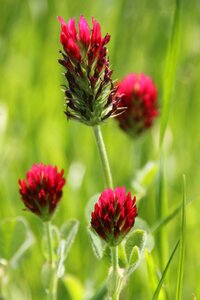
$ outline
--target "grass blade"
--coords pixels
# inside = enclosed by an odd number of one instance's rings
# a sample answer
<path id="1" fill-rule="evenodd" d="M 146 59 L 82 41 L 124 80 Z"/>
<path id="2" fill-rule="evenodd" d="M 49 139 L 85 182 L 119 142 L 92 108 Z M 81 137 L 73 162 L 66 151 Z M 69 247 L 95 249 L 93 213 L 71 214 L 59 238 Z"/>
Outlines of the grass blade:
<path id="1" fill-rule="evenodd" d="M 186 219 L 185 213 L 186 199 L 186 182 L 185 175 L 183 175 L 183 193 L 182 212 L 181 228 L 180 237 L 180 244 L 179 257 L 178 276 L 176 294 L 176 300 L 181 300 L 182 298 L 183 277 L 184 271 L 184 262 L 185 244 L 185 237 Z"/>
<path id="2" fill-rule="evenodd" d="M 163 217 L 167 215 L 167 200 L 165 184 L 164 163 L 164 158 L 162 157 L 161 156 L 160 160 L 158 176 L 157 185 L 156 206 L 156 216 L 157 220 L 159 220 L 163 218 Z M 162 228 L 158 233 L 157 231 L 155 238 L 156 238 L 157 250 L 158 257 L 159 261 L 159 267 L 162 271 L 163 270 L 167 260 L 168 256 L 168 249 L 167 236 L 165 228 Z"/>
<path id="3" fill-rule="evenodd" d="M 178 241 L 175 246 L 170 257 L 164 270 L 160 280 L 156 289 L 152 298 L 152 300 L 157 300 L 161 289 L 163 283 L 169 267 L 175 254 L 179 244 L 179 241 Z"/>
<path id="4" fill-rule="evenodd" d="M 182 208 L 182 203 L 180 204 L 171 212 L 165 217 L 160 220 L 159 220 L 152 226 L 151 231 L 152 234 L 159 230 L 166 225 L 172 220 L 181 212 Z M 186 203 L 186 207 L 192 203 L 193 201 L 198 200 L 200 199 L 199 196 L 198 197 L 194 197 L 187 201 Z"/>
<path id="5" fill-rule="evenodd" d="M 165 132 L 167 125 L 169 114 L 170 108 L 173 92 L 174 85 L 176 77 L 176 70 L 178 58 L 180 39 L 180 34 L 181 12 L 181 0 L 176 0 L 176 5 L 173 20 L 171 35 L 168 46 L 168 48 L 164 73 L 163 84 L 163 92 L 162 113 L 161 117 L 160 138 L 160 148 L 162 145 L 163 141 Z"/>

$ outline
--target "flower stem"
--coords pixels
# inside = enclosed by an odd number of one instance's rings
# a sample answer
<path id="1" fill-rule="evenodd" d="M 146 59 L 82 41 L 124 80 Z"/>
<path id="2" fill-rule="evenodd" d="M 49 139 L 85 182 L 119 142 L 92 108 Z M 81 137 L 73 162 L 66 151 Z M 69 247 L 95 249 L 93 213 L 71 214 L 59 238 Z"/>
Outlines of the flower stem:
<path id="1" fill-rule="evenodd" d="M 49 222 L 45 222 L 46 229 L 47 241 L 48 246 L 49 258 L 49 262 L 52 267 L 53 263 L 53 253 L 52 240 L 51 225 L 51 221 L 47 221 Z"/>
<path id="2" fill-rule="evenodd" d="M 118 268 L 118 248 L 116 245 L 115 247 L 111 247 L 112 261 L 112 263 L 113 271 L 116 272 Z"/>
<path id="3" fill-rule="evenodd" d="M 103 170 L 106 184 L 107 187 L 113 189 L 113 184 L 111 172 L 107 154 L 100 126 L 98 125 L 93 127 L 95 137 L 97 145 L 101 160 Z M 108 283 L 109 289 L 108 287 L 108 292 L 112 299 L 113 300 L 118 300 L 119 298 L 120 289 L 119 286 L 120 280 L 118 272 L 118 248 L 116 245 L 115 247 L 111 247 L 112 265 L 112 272 L 110 276 L 108 278 Z"/>
<path id="4" fill-rule="evenodd" d="M 93 127 L 95 137 L 96 141 L 100 156 L 102 164 L 104 174 L 105 178 L 105 181 L 108 188 L 113 188 L 113 184 L 112 177 L 109 164 L 108 158 L 105 146 L 103 139 L 102 132 L 101 134 L 101 129 L 99 125 Z"/>
<path id="5" fill-rule="evenodd" d="M 123 276 L 119 268 L 118 261 L 118 247 L 116 246 L 110 248 L 112 260 L 112 267 L 110 272 L 108 276 L 108 280 L 107 284 L 108 290 L 109 299 L 115 300 L 119 300 L 119 297 L 121 289 L 123 278 Z"/>
<path id="6" fill-rule="evenodd" d="M 51 276 L 51 281 L 49 285 L 48 292 L 48 300 L 56 300 L 57 298 L 57 287 L 58 279 L 56 273 L 54 261 L 53 251 L 52 238 L 51 225 L 51 221 L 49 221 L 44 223 L 46 228 L 47 243 L 48 247 L 49 256 L 48 263 L 50 264 L 52 277 Z"/>
<path id="7" fill-rule="evenodd" d="M 116 247 L 111 247 L 112 263 L 113 273 L 117 274 L 118 272 L 118 246 L 114 246 Z M 112 300 L 118 300 L 119 298 L 119 291 L 118 289 L 119 285 L 119 281 L 117 276 L 114 276 L 115 280 L 115 283 L 114 284 L 116 287 L 115 293 L 112 296 Z"/>

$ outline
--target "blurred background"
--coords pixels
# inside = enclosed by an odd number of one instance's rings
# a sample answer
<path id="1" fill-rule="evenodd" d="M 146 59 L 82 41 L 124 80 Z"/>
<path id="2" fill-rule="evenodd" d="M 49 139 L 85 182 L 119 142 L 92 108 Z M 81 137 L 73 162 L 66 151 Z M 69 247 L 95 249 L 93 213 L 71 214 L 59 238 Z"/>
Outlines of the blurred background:
<path id="1" fill-rule="evenodd" d="M 108 46 L 111 65 L 114 71 L 113 78 L 119 80 L 131 72 L 144 73 L 152 77 L 158 88 L 160 112 L 162 111 L 162 88 L 163 70 L 175 1 L 171 0 L 155 1 L 141 0 L 73 0 L 0 0 L 0 197 L 1 201 L 0 216 L 1 220 L 15 216 L 22 216 L 26 218 L 35 237 L 35 242 L 17 268 L 13 270 L 12 288 L 16 295 L 9 299 L 45 299 L 45 294 L 41 286 L 40 272 L 43 261 L 41 246 L 42 224 L 36 217 L 23 210 L 18 191 L 18 179 L 23 177 L 32 164 L 41 162 L 54 165 L 64 168 L 67 184 L 64 189 L 64 196 L 54 220 L 55 224 L 59 226 L 65 221 L 74 217 L 80 220 L 79 231 L 66 262 L 66 269 L 79 283 L 87 294 L 100 285 L 107 273 L 108 262 L 99 262 L 92 253 L 86 230 L 88 222 L 85 217 L 85 208 L 88 201 L 93 195 L 104 190 L 104 181 L 100 161 L 97 157 L 96 146 L 91 128 L 72 121 L 68 122 L 64 114 L 64 98 L 60 87 L 65 81 L 62 67 L 58 63 L 60 45 L 59 41 L 60 27 L 56 16 L 61 15 L 66 21 L 73 16 L 77 19 L 82 13 L 91 25 L 92 15 L 101 23 L 102 34 L 111 33 L 111 40 Z M 199 185 L 200 171 L 200 122 L 199 118 L 200 106 L 200 56 L 200 2 L 184 0 L 181 45 L 174 96 L 164 145 L 165 159 L 165 182 L 169 213 L 178 206 L 182 198 L 182 173 L 186 174 L 187 188 L 187 200 L 194 200 L 187 207 L 186 252 L 183 300 L 193 299 L 193 294 L 200 298 L 200 260 L 199 251 L 200 205 L 199 201 L 200 195 Z M 125 185 L 128 190 L 135 192 L 133 182 L 138 171 L 149 161 L 157 162 L 159 141 L 160 118 L 158 117 L 152 129 L 145 133 L 138 139 L 132 140 L 118 128 L 117 122 L 110 120 L 104 124 L 102 128 L 113 174 L 115 186 Z M 131 277 L 121 299 L 146 299 L 150 299 L 152 295 L 145 262 Z M 157 182 L 155 176 L 145 196 L 140 200 L 139 215 L 152 227 L 156 221 L 156 200 Z M 167 252 L 171 253 L 174 244 L 179 234 L 180 215 L 177 215 L 166 227 L 167 241 Z M 176 282 L 177 256 L 169 269 L 169 279 L 166 283 L 169 299 L 173 299 Z M 158 254 L 155 247 L 153 253 L 154 261 L 158 262 Z M 73 299 L 69 291 L 65 299 Z M 17 285 L 21 296 L 17 297 Z"/>

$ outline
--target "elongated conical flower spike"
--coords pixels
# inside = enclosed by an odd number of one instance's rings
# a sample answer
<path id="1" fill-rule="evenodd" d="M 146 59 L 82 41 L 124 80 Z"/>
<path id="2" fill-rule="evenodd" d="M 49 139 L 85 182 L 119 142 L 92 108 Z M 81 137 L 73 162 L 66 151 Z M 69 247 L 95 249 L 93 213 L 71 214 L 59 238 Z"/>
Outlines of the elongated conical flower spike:
<path id="1" fill-rule="evenodd" d="M 113 83 L 111 78 L 112 72 L 109 65 L 109 60 L 107 56 L 107 50 L 106 45 L 110 39 L 110 35 L 106 34 L 106 36 L 102 38 L 100 24 L 92 17 L 92 21 L 93 26 L 91 31 L 87 22 L 83 16 L 80 16 L 80 19 L 78 23 L 78 31 L 76 27 L 75 19 L 70 19 L 67 24 L 60 16 L 58 19 L 61 25 L 60 41 L 63 47 L 63 51 L 60 51 L 63 58 L 59 59 L 59 63 L 65 67 L 65 75 L 67 82 L 64 88 L 66 103 L 66 109 L 65 113 L 68 119 L 73 119 L 81 122 L 87 125 L 93 126 L 97 125 L 108 118 L 116 115 L 121 111 L 121 107 L 117 106 L 120 99 L 120 94 L 115 95 L 117 88 L 113 86 Z"/>

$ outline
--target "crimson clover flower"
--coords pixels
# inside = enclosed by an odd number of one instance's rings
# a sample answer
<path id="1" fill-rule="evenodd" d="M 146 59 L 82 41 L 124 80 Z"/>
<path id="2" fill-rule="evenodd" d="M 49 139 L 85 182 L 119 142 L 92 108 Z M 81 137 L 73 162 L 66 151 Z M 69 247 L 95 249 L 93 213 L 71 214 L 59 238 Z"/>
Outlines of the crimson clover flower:
<path id="1" fill-rule="evenodd" d="M 57 206 L 57 205 L 61 198 L 62 194 L 62 189 L 66 182 L 63 176 L 65 170 L 58 171 L 57 167 L 53 167 L 50 165 L 45 165 L 41 163 L 39 164 L 34 164 L 30 170 L 26 173 L 26 179 L 19 180 L 19 191 L 21 195 L 21 199 L 25 205 L 27 209 L 40 217 L 45 221 L 50 220 Z"/>
<path id="2" fill-rule="evenodd" d="M 109 60 L 107 56 L 107 50 L 106 45 L 110 39 L 110 35 L 108 34 L 102 38 L 100 24 L 92 17 L 92 21 L 93 26 L 91 30 L 88 24 L 84 17 L 80 16 L 77 31 L 75 18 L 70 19 L 67 24 L 60 16 L 58 19 L 61 24 L 60 42 L 61 42 L 64 51 L 60 51 L 63 58 L 59 59 L 59 63 L 65 67 L 65 76 L 67 80 L 67 85 L 64 85 L 64 89 L 66 102 L 66 109 L 65 113 L 68 119 L 73 119 L 81 122 L 87 125 L 94 126 L 110 117 L 116 116 L 121 109 L 117 104 L 120 100 L 120 94 L 116 95 L 116 87 L 114 87 L 111 77 L 112 71 L 109 66 Z"/>
<path id="3" fill-rule="evenodd" d="M 150 77 L 143 74 L 138 75 L 133 73 L 125 77 L 122 81 L 118 83 L 118 93 L 123 94 L 120 101 L 119 106 L 128 108 L 121 114 L 117 117 L 120 127 L 125 131 L 131 135 L 137 135 L 144 131 L 148 128 L 151 127 L 155 118 L 158 114 L 157 99 L 157 90 L 155 85 Z"/>
<path id="4" fill-rule="evenodd" d="M 107 242 L 110 246 L 114 246 L 118 245 L 134 225 L 135 219 L 137 215 L 137 209 L 135 204 L 136 200 L 136 196 L 132 199 L 130 191 L 127 195 L 124 187 L 117 187 L 114 191 L 111 189 L 107 189 L 103 191 L 98 201 L 95 205 L 94 210 L 91 215 L 91 226 L 101 238 Z"/>

